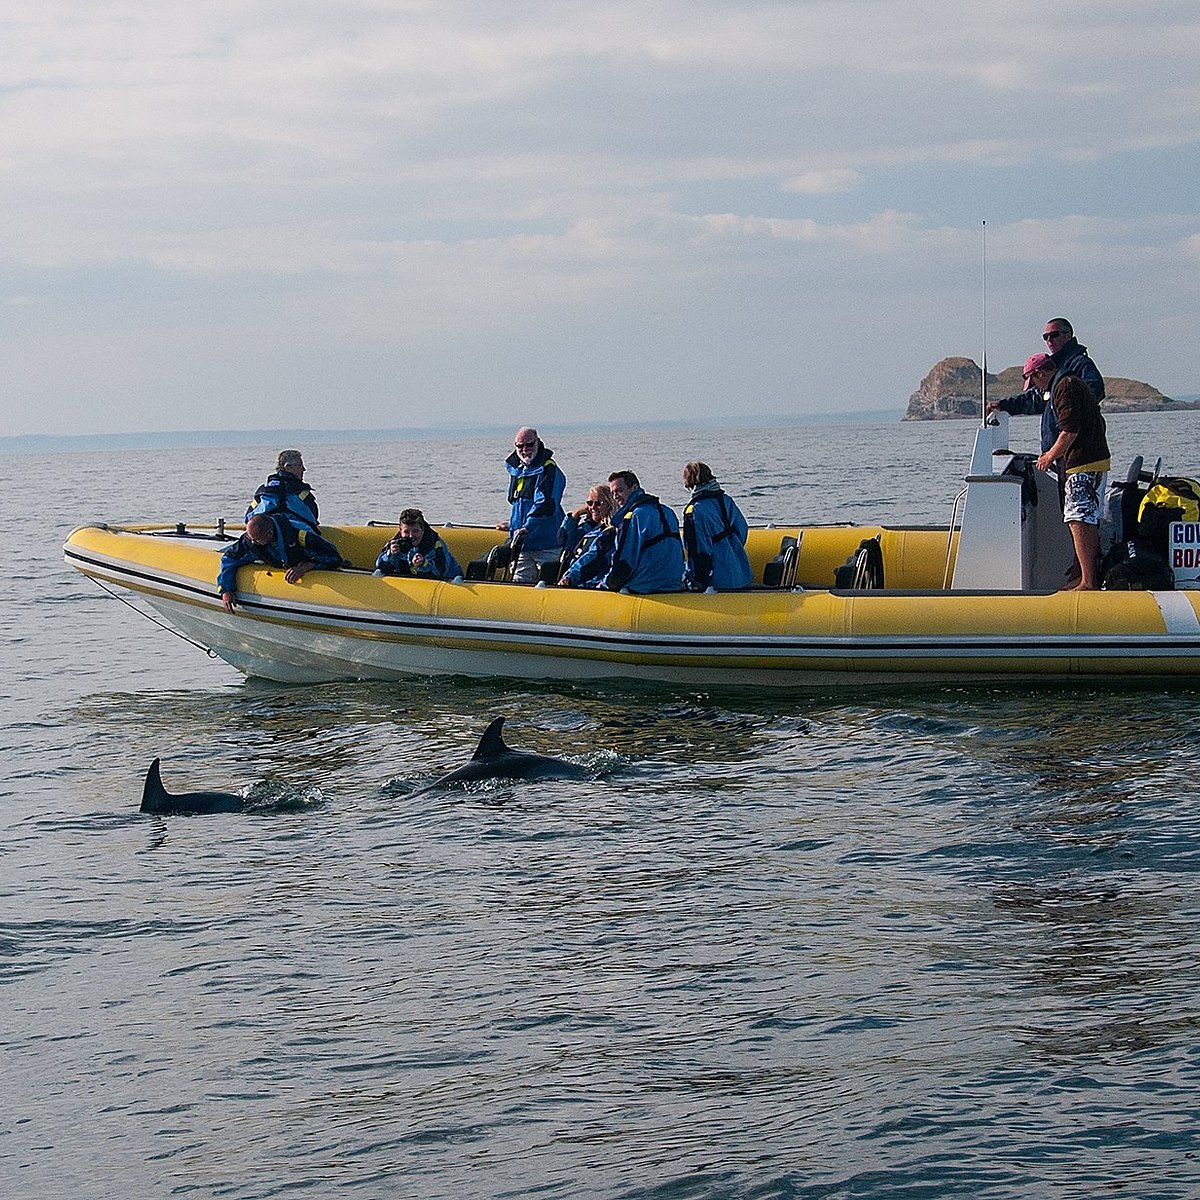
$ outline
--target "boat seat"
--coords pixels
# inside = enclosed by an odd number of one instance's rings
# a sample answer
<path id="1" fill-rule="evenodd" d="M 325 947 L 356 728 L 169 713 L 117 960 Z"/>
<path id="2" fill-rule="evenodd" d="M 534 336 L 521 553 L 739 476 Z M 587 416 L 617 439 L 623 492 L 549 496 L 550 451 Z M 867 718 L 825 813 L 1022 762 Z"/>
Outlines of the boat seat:
<path id="1" fill-rule="evenodd" d="M 839 589 L 864 590 L 878 590 L 884 588 L 884 566 L 880 534 L 872 538 L 862 540 L 857 550 L 851 554 L 843 565 L 835 569 L 835 587 Z"/>
<path id="2" fill-rule="evenodd" d="M 473 560 L 468 564 L 465 576 L 466 581 L 510 582 L 517 557 L 510 543 L 503 543 L 492 548 L 485 559 Z"/>
<path id="3" fill-rule="evenodd" d="M 784 536 L 781 540 L 779 553 L 765 563 L 762 582 L 764 587 L 772 589 L 792 589 L 795 585 L 799 556 L 800 541 L 802 536 L 802 531 L 798 537 Z"/>

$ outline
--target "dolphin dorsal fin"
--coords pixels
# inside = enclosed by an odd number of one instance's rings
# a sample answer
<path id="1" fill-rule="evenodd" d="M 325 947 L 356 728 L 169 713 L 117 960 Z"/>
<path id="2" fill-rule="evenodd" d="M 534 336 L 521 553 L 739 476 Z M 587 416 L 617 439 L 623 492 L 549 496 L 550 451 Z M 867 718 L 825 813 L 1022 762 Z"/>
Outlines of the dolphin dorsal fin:
<path id="1" fill-rule="evenodd" d="M 156 757 L 148 767 L 144 785 L 142 803 L 144 809 L 146 805 L 160 799 L 164 794 L 165 790 L 162 785 L 160 771 L 160 758 Z"/>
<path id="2" fill-rule="evenodd" d="M 502 715 L 495 719 L 486 729 L 472 758 L 474 760 L 485 760 L 495 758 L 510 751 L 502 738 L 502 729 L 505 719 Z"/>

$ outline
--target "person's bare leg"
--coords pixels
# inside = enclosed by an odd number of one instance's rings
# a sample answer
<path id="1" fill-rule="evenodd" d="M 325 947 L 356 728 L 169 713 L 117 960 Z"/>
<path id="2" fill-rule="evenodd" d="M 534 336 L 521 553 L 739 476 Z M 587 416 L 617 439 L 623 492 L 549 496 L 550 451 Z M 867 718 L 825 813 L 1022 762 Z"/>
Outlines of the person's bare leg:
<path id="1" fill-rule="evenodd" d="M 1099 550 L 1099 533 L 1098 526 L 1072 520 L 1068 525 L 1073 541 L 1076 558 L 1080 568 L 1080 580 L 1074 587 L 1066 590 L 1097 590 L 1099 586 L 1097 577 Z"/>

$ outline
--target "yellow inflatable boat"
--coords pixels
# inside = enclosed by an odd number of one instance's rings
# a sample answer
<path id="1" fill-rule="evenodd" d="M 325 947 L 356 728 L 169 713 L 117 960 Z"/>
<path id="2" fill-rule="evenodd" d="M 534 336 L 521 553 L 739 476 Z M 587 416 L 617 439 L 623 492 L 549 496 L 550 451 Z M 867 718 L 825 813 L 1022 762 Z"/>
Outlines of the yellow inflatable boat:
<path id="1" fill-rule="evenodd" d="M 1006 429 L 980 429 L 957 520 L 947 527 L 797 526 L 754 528 L 747 547 L 760 585 L 748 592 L 643 596 L 514 584 L 491 578 L 446 582 L 372 575 L 374 558 L 393 530 L 381 527 L 322 526 L 355 569 L 313 572 L 291 585 L 277 568 L 251 565 L 238 573 L 238 611 L 226 613 L 215 588 L 220 552 L 242 527 L 88 525 L 73 531 L 65 546 L 66 562 L 97 581 L 136 593 L 176 630 L 248 675 L 295 683 L 437 674 L 555 680 L 631 679 L 707 687 L 793 687 L 853 682 L 1086 676 L 1113 680 L 1200 675 L 1200 591 L 1058 592 L 1070 551 L 1050 477 L 1012 469 Z M 490 529 L 441 525 L 438 529 L 459 561 L 483 563 L 503 536 Z"/>

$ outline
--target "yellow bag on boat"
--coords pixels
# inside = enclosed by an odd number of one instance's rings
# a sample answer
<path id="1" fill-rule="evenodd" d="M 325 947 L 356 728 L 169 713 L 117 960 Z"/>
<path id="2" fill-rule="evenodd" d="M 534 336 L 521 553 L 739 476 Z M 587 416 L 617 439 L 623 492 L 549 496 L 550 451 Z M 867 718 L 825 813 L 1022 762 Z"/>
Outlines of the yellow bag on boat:
<path id="1" fill-rule="evenodd" d="M 1138 536 L 1165 555 L 1167 548 L 1168 529 L 1171 523 L 1179 521 L 1190 522 L 1200 521 L 1200 482 L 1192 478 L 1163 476 L 1158 478 L 1148 489 L 1140 504 L 1138 514 Z"/>

